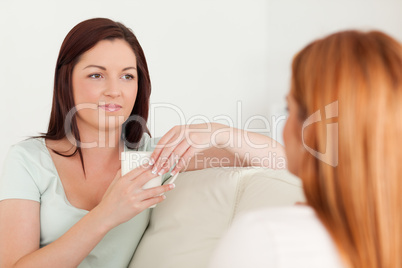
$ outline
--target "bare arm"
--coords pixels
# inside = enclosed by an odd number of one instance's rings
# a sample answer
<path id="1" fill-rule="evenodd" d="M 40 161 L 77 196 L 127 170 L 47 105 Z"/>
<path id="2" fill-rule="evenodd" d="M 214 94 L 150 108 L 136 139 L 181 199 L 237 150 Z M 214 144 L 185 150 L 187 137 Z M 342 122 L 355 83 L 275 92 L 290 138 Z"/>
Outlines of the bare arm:
<path id="1" fill-rule="evenodd" d="M 286 168 L 286 158 L 283 146 L 271 138 L 261 134 L 228 127 L 223 125 L 218 125 L 217 128 L 222 132 L 216 136 L 216 146 L 203 151 L 195 153 L 188 163 L 184 168 L 186 171 L 212 167 L 234 166 L 235 167 L 258 166 L 276 169 L 282 169 Z M 180 169 L 181 165 L 178 165 L 178 169 Z"/>
<path id="2" fill-rule="evenodd" d="M 286 158 L 283 147 L 278 143 L 269 137 L 257 133 L 249 132 L 224 125 L 215 123 L 181 126 L 177 126 L 173 128 L 161 138 L 156 149 L 154 151 L 152 157 L 155 161 L 155 171 L 163 173 L 167 171 L 174 161 L 179 161 L 172 173 L 173 174 L 181 170 L 193 170 L 211 167 L 222 166 L 260 166 L 272 168 L 286 168 Z"/>
<path id="3" fill-rule="evenodd" d="M 39 216 L 40 204 L 36 201 L 12 199 L 0 201 L 0 267 L 77 267 L 82 261 L 106 234 L 110 230 L 116 226 L 130 219 L 152 205 L 161 202 L 164 198 L 160 194 L 172 189 L 172 186 L 168 185 L 142 190 L 142 186 L 155 176 L 148 170 L 137 168 L 121 178 L 119 171 L 100 204 L 86 215 L 58 239 L 45 247 L 39 249 L 40 229 L 40 220 Z"/>
<path id="4" fill-rule="evenodd" d="M 104 225 L 100 214 L 95 211 L 89 213 L 85 216 L 67 232 L 56 241 L 45 247 L 39 249 L 40 229 L 40 223 L 39 216 L 40 204 L 36 201 L 12 199 L 10 200 L 4 200 L 0 202 L 0 214 L 1 218 L 0 227 L 0 235 L 1 267 L 76 267 L 89 253 L 92 250 L 108 231 L 108 227 Z"/>

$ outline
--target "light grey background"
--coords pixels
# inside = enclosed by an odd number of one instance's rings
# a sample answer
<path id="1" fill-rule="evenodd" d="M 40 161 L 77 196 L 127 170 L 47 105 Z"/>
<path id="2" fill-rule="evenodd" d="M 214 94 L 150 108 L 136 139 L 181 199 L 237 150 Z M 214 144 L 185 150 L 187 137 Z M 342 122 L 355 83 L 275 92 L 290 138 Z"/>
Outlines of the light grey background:
<path id="1" fill-rule="evenodd" d="M 10 145 L 30 136 L 46 131 L 50 113 L 55 63 L 61 43 L 70 29 L 80 21 L 95 17 L 107 17 L 121 22 L 134 30 L 147 56 L 153 88 L 151 98 L 150 125 L 153 136 L 161 136 L 176 124 L 195 123 L 205 120 L 232 124 L 236 127 L 253 129 L 282 141 L 282 131 L 285 115 L 285 96 L 289 88 L 290 66 L 293 55 L 310 41 L 338 30 L 351 28 L 364 30 L 377 29 L 384 31 L 402 41 L 402 0 L 339 0 L 335 1 L 311 0 L 182 0 L 127 1 L 117 0 L 23 1 L 0 0 L 0 86 L 2 95 L 0 109 L 1 122 L 0 159 L 1 164 Z M 272 124 L 272 116 L 276 116 L 278 123 Z"/>

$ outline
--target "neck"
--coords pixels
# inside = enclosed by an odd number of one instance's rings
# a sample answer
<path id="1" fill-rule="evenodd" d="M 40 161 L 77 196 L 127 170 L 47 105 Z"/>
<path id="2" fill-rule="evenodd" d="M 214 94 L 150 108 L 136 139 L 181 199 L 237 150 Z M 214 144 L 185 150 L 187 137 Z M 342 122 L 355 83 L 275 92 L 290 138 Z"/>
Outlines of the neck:
<path id="1" fill-rule="evenodd" d="M 105 129 L 94 128 L 83 124 L 77 119 L 77 123 L 80 135 L 80 140 L 81 142 L 80 147 L 84 155 L 93 156 L 98 156 L 95 158 L 107 158 L 114 157 L 120 153 L 124 148 L 124 144 L 121 140 L 121 126 L 105 128 Z"/>

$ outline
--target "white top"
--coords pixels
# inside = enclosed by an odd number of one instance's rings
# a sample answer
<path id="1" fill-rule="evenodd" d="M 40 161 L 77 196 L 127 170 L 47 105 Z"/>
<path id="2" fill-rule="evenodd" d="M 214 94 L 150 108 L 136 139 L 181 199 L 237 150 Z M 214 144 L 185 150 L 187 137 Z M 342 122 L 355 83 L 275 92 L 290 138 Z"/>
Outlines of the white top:
<path id="1" fill-rule="evenodd" d="M 89 211 L 74 207 L 67 199 L 60 179 L 51 157 L 43 139 L 29 139 L 12 146 L 5 160 L 3 171 L 0 177 L 0 200 L 11 199 L 25 199 L 40 202 L 40 247 L 43 247 L 56 240 L 84 216 Z M 149 221 L 150 210 L 147 209 L 129 221 L 118 226 L 111 230 L 81 263 L 78 267 L 127 267 Z M 138 150 L 145 151 L 152 151 L 156 144 L 156 140 L 152 139 L 144 133 Z"/>
<path id="2" fill-rule="evenodd" d="M 274 208 L 248 213 L 241 216 L 235 221 L 226 235 L 220 243 L 211 260 L 210 268 L 244 268 L 248 267 L 257 268 L 261 267 L 280 268 L 339 268 L 343 267 L 334 244 L 329 234 L 312 209 L 306 206 L 293 206 L 295 207 Z"/>

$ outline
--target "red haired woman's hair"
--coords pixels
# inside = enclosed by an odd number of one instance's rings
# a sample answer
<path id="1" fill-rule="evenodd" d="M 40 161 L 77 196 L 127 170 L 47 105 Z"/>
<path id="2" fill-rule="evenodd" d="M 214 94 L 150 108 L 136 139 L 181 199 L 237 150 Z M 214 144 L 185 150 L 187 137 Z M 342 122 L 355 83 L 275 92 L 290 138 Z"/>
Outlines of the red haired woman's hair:
<path id="1" fill-rule="evenodd" d="M 76 25 L 66 36 L 62 44 L 57 61 L 55 72 L 53 99 L 51 114 L 47 133 L 44 133 L 42 137 L 52 140 L 59 140 L 66 137 L 65 122 L 69 111 L 75 107 L 72 88 L 72 73 L 75 66 L 79 60 L 81 55 L 96 45 L 99 41 L 104 40 L 122 39 L 126 41 L 131 47 L 137 59 L 138 83 L 138 91 L 134 107 L 130 116 L 138 119 L 127 121 L 123 126 L 122 138 L 128 147 L 135 149 L 138 145 L 144 132 L 149 133 L 146 123 L 148 118 L 149 102 L 151 91 L 151 84 L 146 59 L 143 51 L 138 41 L 133 32 L 122 24 L 105 18 L 94 18 L 82 22 Z M 76 141 L 80 142 L 80 136 L 75 117 L 73 117 L 71 124 L 71 131 Z M 78 151 L 83 165 L 82 151 L 78 145 L 72 155 L 64 155 L 59 152 L 55 152 L 64 156 L 70 156 L 75 155 Z"/>
<path id="2" fill-rule="evenodd" d="M 318 151 L 338 156 L 338 164 L 334 166 L 318 159 L 306 151 L 300 174 L 308 204 L 312 206 L 332 236 L 347 267 L 372 268 L 384 267 L 389 268 L 402 268 L 402 167 L 400 163 L 402 155 L 402 47 L 400 43 L 383 33 L 376 31 L 366 33 L 355 31 L 343 31 L 313 42 L 295 56 L 292 67 L 292 84 L 291 93 L 299 107 L 300 120 L 304 120 L 318 110 L 324 110 L 328 104 L 338 101 L 338 146 L 328 146 L 326 124 L 313 124 L 304 130 L 304 142 Z"/>

